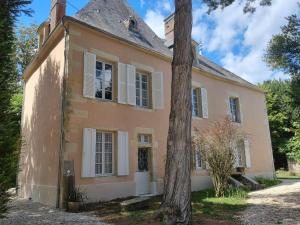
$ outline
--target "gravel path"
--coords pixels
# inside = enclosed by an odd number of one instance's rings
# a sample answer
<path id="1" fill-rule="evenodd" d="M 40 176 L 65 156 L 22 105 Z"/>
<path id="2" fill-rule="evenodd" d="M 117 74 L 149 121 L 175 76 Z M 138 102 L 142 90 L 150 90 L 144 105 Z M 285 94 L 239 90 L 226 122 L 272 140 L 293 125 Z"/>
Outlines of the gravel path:
<path id="1" fill-rule="evenodd" d="M 91 214 L 87 213 L 69 213 L 48 207 L 44 205 L 30 201 L 24 200 L 17 200 L 12 203 L 12 207 L 7 218 L 5 219 L 0 219 L 0 225 L 63 225 L 109 225 L 96 220 L 98 219 Z"/>
<path id="2" fill-rule="evenodd" d="M 241 218 L 242 224 L 247 225 L 274 225 L 278 224 L 289 225 L 300 225 L 300 180 L 283 180 L 283 182 L 279 185 L 266 189 L 250 193 L 249 196 L 248 203 L 251 205 L 242 213 Z"/>

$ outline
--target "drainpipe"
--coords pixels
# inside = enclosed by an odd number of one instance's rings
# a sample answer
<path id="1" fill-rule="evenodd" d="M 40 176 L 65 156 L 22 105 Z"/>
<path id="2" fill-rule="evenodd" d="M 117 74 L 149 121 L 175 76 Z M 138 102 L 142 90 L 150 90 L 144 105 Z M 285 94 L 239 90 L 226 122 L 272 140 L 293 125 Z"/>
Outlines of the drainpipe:
<path id="1" fill-rule="evenodd" d="M 69 31 L 68 27 L 65 26 L 65 17 L 63 17 L 61 22 L 64 28 L 65 49 L 64 50 L 64 72 L 62 80 L 62 84 L 61 107 L 61 117 L 60 138 L 60 143 L 59 156 L 58 177 L 57 192 L 57 196 L 56 207 L 59 208 L 63 208 L 64 199 L 63 198 L 63 181 L 64 159 L 64 145 L 65 139 L 64 141 L 65 136 L 64 135 L 65 117 L 66 103 L 65 103 L 67 91 L 66 84 L 67 86 L 66 81 L 68 74 L 68 66 L 69 44 Z"/>

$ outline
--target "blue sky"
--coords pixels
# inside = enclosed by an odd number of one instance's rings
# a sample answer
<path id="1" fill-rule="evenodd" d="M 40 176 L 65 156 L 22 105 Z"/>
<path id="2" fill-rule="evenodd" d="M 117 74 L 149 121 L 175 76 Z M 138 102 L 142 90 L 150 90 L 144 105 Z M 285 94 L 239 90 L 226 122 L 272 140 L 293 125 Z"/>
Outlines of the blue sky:
<path id="1" fill-rule="evenodd" d="M 262 60 L 266 46 L 272 35 L 276 34 L 280 32 L 280 27 L 286 23 L 285 17 L 291 14 L 299 13 L 300 9 L 297 6 L 297 0 L 273 0 L 272 7 L 258 7 L 254 14 L 243 14 L 243 4 L 240 4 L 241 1 L 237 1 L 232 5 L 223 10 L 217 10 L 207 16 L 207 7 L 199 0 L 193 0 L 193 38 L 197 41 L 202 43 L 203 49 L 203 55 L 231 71 L 253 83 L 262 82 L 262 80 L 283 78 L 287 77 L 280 71 L 271 71 Z M 128 0 L 128 2 L 134 9 L 156 33 L 160 37 L 164 38 L 164 32 L 163 19 L 174 11 L 174 0 Z M 39 24 L 48 18 L 51 0 L 33 0 L 31 7 L 34 11 L 33 16 L 31 17 L 22 16 L 19 20 L 18 25 L 23 24 L 27 25 L 31 23 L 35 23 Z M 74 15 L 78 9 L 82 8 L 89 0 L 67 0 L 67 15 Z"/>

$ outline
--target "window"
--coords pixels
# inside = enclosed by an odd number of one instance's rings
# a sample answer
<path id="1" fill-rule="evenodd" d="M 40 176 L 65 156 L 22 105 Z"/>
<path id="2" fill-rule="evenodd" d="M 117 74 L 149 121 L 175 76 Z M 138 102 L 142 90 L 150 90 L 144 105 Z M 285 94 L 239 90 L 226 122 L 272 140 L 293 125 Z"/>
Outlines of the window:
<path id="1" fill-rule="evenodd" d="M 244 167 L 246 166 L 245 147 L 244 141 L 245 140 L 241 139 L 237 142 L 236 146 L 237 146 L 235 155 L 236 165 L 238 167 Z"/>
<path id="2" fill-rule="evenodd" d="M 201 154 L 200 150 L 196 150 L 198 151 L 195 151 L 195 163 L 196 171 L 198 169 L 202 169 L 202 161 Z"/>
<path id="3" fill-rule="evenodd" d="M 192 115 L 195 117 L 202 117 L 202 108 L 201 93 L 201 89 L 199 88 L 192 88 Z"/>
<path id="4" fill-rule="evenodd" d="M 113 90 L 112 89 L 112 65 L 102 62 L 98 61 L 96 63 L 96 70 L 95 89 L 95 97 L 100 99 L 111 100 L 112 100 Z"/>
<path id="5" fill-rule="evenodd" d="M 113 151 L 113 133 L 109 132 L 97 132 L 96 135 L 96 141 L 95 170 L 95 174 L 98 175 L 107 175 L 112 174 Z"/>
<path id="6" fill-rule="evenodd" d="M 149 93 L 149 76 L 141 73 L 136 73 L 136 105 L 140 107 L 147 108 L 151 107 L 150 106 Z"/>
<path id="7" fill-rule="evenodd" d="M 151 135 L 145 134 L 139 134 L 138 136 L 138 140 L 139 144 L 151 144 Z"/>
<path id="8" fill-rule="evenodd" d="M 241 123 L 240 114 L 239 99 L 235 97 L 230 97 L 230 109 L 232 123 L 233 122 Z"/>

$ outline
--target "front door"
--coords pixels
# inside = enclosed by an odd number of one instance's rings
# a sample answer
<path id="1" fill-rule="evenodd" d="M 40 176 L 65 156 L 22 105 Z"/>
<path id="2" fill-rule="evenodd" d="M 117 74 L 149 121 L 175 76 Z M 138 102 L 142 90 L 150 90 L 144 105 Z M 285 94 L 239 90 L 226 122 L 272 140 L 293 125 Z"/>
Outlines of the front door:
<path id="1" fill-rule="evenodd" d="M 150 188 L 149 179 L 150 181 L 149 172 L 149 167 L 150 163 L 149 162 L 150 148 L 139 148 L 138 151 L 138 166 L 137 171 L 135 175 L 136 187 L 136 194 L 139 195 L 149 194 L 150 192 Z"/>

